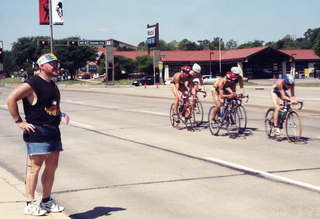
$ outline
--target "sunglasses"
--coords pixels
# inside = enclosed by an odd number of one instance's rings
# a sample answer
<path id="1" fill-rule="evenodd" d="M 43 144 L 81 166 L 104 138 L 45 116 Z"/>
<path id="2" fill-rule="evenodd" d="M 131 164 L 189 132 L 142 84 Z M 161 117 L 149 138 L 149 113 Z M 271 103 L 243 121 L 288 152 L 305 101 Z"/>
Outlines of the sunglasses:
<path id="1" fill-rule="evenodd" d="M 52 61 L 47 63 L 55 67 L 60 68 L 60 64 L 61 66 L 60 62 L 56 61 Z"/>

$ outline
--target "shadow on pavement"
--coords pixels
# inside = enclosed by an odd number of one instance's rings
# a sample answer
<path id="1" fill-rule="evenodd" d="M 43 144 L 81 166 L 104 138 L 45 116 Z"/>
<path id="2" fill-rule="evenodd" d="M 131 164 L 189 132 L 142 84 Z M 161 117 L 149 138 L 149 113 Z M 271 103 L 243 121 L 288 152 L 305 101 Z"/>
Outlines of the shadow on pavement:
<path id="1" fill-rule="evenodd" d="M 127 209 L 116 207 L 96 207 L 91 210 L 85 212 L 73 214 L 68 216 L 72 219 L 94 219 L 102 216 L 106 216 L 111 215 L 112 212 L 117 211 L 122 211 Z"/>

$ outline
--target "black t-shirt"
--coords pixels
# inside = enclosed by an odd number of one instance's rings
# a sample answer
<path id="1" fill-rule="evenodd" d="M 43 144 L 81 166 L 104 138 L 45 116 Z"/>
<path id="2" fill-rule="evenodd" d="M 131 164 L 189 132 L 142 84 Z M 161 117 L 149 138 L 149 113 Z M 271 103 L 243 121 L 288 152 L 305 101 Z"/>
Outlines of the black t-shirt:
<path id="1" fill-rule="evenodd" d="M 26 97 L 22 100 L 25 114 L 25 118 L 27 122 L 32 124 L 36 126 L 36 131 L 29 133 L 25 132 L 23 136 L 26 142 L 38 142 L 57 141 L 61 141 L 59 126 L 61 118 L 60 115 L 60 93 L 57 87 L 53 81 L 48 82 L 40 77 L 38 76 L 33 76 L 24 83 L 28 83 L 32 88 L 36 94 L 37 100 L 34 105 L 30 104 Z"/>

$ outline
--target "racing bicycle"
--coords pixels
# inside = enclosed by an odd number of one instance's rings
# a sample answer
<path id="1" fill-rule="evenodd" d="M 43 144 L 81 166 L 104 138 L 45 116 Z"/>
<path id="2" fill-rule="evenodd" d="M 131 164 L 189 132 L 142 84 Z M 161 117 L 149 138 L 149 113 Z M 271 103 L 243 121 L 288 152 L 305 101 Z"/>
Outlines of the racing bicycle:
<path id="1" fill-rule="evenodd" d="M 203 98 L 205 98 L 207 94 L 206 91 L 200 89 L 196 89 L 195 92 L 194 96 L 193 94 L 192 96 L 193 112 L 194 110 L 195 120 L 196 126 L 200 126 L 203 122 L 204 114 L 203 106 L 197 94 L 199 93 L 203 93 Z"/>
<path id="2" fill-rule="evenodd" d="M 216 106 L 212 106 L 209 111 L 208 115 L 209 129 L 212 135 L 224 135 L 232 135 L 234 136 L 239 134 L 240 132 L 240 115 L 238 110 L 237 109 L 238 107 L 237 98 L 224 98 L 223 100 L 223 104 L 214 121 L 213 114 L 215 107 Z"/>
<path id="3" fill-rule="evenodd" d="M 196 123 L 195 120 L 195 113 L 193 109 L 193 105 L 190 100 L 190 96 L 191 96 L 190 92 L 186 92 L 184 93 L 183 93 L 179 101 L 178 106 L 178 111 L 177 115 L 174 111 L 174 103 L 171 104 L 170 111 L 170 122 L 172 126 L 172 127 L 179 128 L 183 123 L 187 129 L 192 131 Z"/>
<path id="4" fill-rule="evenodd" d="M 293 107 L 294 105 L 288 101 L 284 101 L 282 102 L 280 112 L 279 110 L 278 126 L 280 130 L 285 129 L 285 133 L 287 138 L 289 142 L 297 142 L 300 140 L 302 133 L 302 122 L 299 114 L 297 110 L 298 110 L 301 110 L 303 107 L 303 103 L 304 102 L 300 101 L 296 104 L 297 111 Z M 265 115 L 265 121 L 264 119 L 265 129 L 266 133 L 269 138 L 276 138 L 275 131 L 273 115 L 274 115 L 274 107 L 270 107 L 267 111 Z"/>
<path id="5" fill-rule="evenodd" d="M 249 99 L 249 95 L 245 95 L 247 96 L 240 96 L 236 98 L 235 97 L 236 105 L 237 103 L 236 109 L 238 112 L 238 113 L 240 120 L 240 133 L 242 133 L 246 130 L 247 126 L 247 115 L 246 110 L 243 104 L 243 103 L 247 103 Z"/>

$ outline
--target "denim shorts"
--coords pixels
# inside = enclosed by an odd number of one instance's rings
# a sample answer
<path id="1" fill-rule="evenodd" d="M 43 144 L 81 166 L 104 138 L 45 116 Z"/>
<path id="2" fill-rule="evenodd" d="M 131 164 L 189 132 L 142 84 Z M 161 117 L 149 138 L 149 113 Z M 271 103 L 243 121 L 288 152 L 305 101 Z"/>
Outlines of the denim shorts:
<path id="1" fill-rule="evenodd" d="M 48 154 L 52 152 L 58 152 L 63 151 L 62 145 L 61 141 L 54 141 L 52 142 L 26 142 L 27 150 L 28 155 L 39 155 Z"/>

